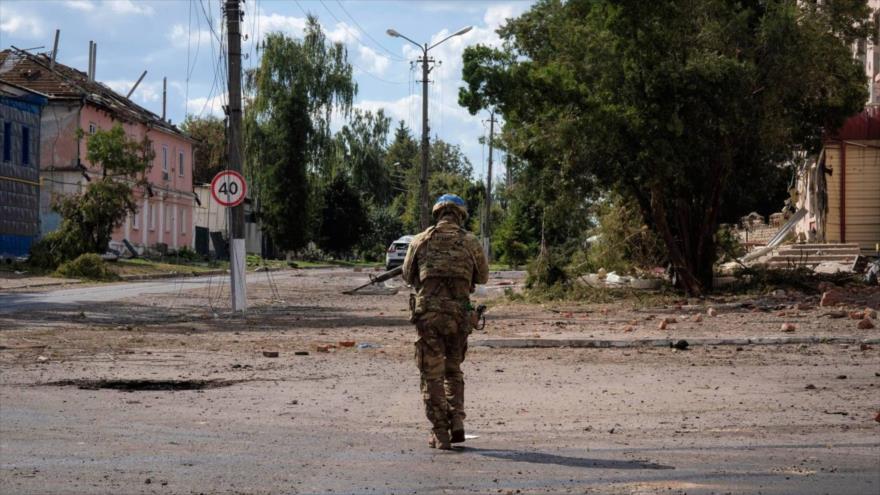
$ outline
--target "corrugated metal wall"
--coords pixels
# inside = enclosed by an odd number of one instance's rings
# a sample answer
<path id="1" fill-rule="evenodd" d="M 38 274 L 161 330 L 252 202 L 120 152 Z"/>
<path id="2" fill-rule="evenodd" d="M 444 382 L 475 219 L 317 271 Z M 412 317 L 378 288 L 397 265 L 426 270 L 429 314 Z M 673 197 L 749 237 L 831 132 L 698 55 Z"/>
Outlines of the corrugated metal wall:
<path id="1" fill-rule="evenodd" d="M 837 242 L 858 243 L 863 253 L 867 254 L 875 252 L 875 245 L 880 242 L 880 147 L 880 141 L 861 141 L 856 144 L 846 143 L 845 148 L 845 171 L 841 165 L 842 154 L 840 145 L 826 145 L 827 160 L 826 166 L 834 172 L 827 178 L 829 204 L 826 228 L 826 238 L 828 242 Z M 841 207 L 842 196 L 846 208 L 841 216 Z M 841 180 L 845 183 L 845 189 L 841 191 Z"/>
<path id="2" fill-rule="evenodd" d="M 39 233 L 39 190 L 40 106 L 6 97 L 0 97 L 0 256 L 20 256 L 26 254 L 33 240 Z"/>

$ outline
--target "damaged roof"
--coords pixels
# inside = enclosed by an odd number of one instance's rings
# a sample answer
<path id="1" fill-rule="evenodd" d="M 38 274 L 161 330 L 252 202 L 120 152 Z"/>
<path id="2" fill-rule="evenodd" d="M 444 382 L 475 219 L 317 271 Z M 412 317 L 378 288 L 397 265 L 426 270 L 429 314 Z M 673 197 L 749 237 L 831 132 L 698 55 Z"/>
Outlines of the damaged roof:
<path id="1" fill-rule="evenodd" d="M 107 111 L 122 121 L 142 123 L 154 128 L 190 139 L 186 134 L 154 113 L 142 107 L 98 81 L 90 81 L 86 73 L 57 62 L 51 68 L 51 58 L 45 54 L 33 54 L 13 48 L 0 51 L 0 81 L 5 82 L 43 94 L 52 99 L 63 99 L 84 100 Z"/>

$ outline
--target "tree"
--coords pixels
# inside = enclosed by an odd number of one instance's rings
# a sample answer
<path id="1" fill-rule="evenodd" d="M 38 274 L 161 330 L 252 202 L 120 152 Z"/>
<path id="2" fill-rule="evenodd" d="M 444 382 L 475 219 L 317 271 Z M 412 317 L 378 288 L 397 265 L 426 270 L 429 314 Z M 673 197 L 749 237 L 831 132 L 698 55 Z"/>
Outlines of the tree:
<path id="1" fill-rule="evenodd" d="M 244 112 L 246 170 L 252 183 L 263 228 L 280 249 L 292 250 L 304 247 L 315 230 L 319 229 L 320 186 L 316 178 L 332 176 L 324 171 L 335 148 L 330 128 L 331 115 L 336 110 L 348 116 L 357 87 L 352 78 L 352 68 L 347 59 L 347 51 L 342 43 L 329 43 L 316 18 L 309 15 L 303 40 L 296 40 L 279 33 L 269 33 L 263 43 L 261 65 L 246 74 L 246 89 L 251 98 Z"/>
<path id="2" fill-rule="evenodd" d="M 345 177 L 341 174 L 336 176 L 324 190 L 323 207 L 321 214 L 321 224 L 318 245 L 325 251 L 340 255 L 349 252 L 353 246 L 357 245 L 368 231 L 369 227 L 366 208 L 360 196 Z"/>
<path id="3" fill-rule="evenodd" d="M 460 145 L 452 145 L 439 138 L 435 138 L 431 144 L 430 150 L 431 168 L 431 173 L 446 173 L 466 177 L 470 177 L 473 173 L 473 168 L 469 160 L 461 150 Z"/>
<path id="4" fill-rule="evenodd" d="M 182 130 L 196 141 L 193 147 L 193 183 L 209 183 L 217 173 L 225 169 L 225 160 L 227 144 L 225 124 L 223 120 L 215 116 L 199 117 L 188 115 L 181 126 Z"/>
<path id="5" fill-rule="evenodd" d="M 355 109 L 349 122 L 338 132 L 337 137 L 341 152 L 341 166 L 351 178 L 352 185 L 378 206 L 386 206 L 392 199 L 392 179 L 385 157 L 390 120 L 381 109 L 376 113 Z"/>
<path id="6" fill-rule="evenodd" d="M 473 113 L 486 104 L 497 106 L 513 136 L 512 151 L 527 160 L 531 167 L 556 170 L 559 183 L 576 182 L 584 188 L 618 192 L 635 200 L 647 224 L 663 239 L 671 262 L 688 294 L 701 294 L 711 288 L 716 251 L 714 239 L 722 210 L 738 201 L 735 194 L 761 183 L 774 167 L 797 151 L 815 152 L 821 145 L 821 137 L 860 109 L 867 97 L 864 72 L 852 59 L 849 44 L 858 36 L 866 36 L 868 11 L 864 2 L 827 2 L 683 0 L 660 2 L 596 0 L 541 0 L 527 12 L 498 30 L 506 45 L 501 49 L 469 48 L 465 51 L 463 75 L 467 85 L 459 99 Z"/>
<path id="7" fill-rule="evenodd" d="M 117 124 L 108 131 L 98 130 L 88 138 L 86 155 L 91 164 L 102 168 L 101 177 L 92 177 L 82 193 L 63 196 L 53 204 L 53 209 L 61 215 L 61 222 L 58 230 L 46 236 L 32 251 L 32 257 L 36 265 L 52 268 L 65 261 L 73 259 L 85 253 L 102 253 L 106 251 L 114 230 L 121 226 L 127 216 L 137 212 L 137 206 L 133 197 L 134 186 L 146 184 L 144 176 L 151 166 L 154 157 L 149 140 L 137 141 L 127 137 L 121 125 Z"/>
<path id="8" fill-rule="evenodd" d="M 395 196 L 407 192 L 407 186 L 412 178 L 412 172 L 418 162 L 419 152 L 419 145 L 413 137 L 409 128 L 405 125 L 404 121 L 400 121 L 394 133 L 394 138 L 386 150 L 385 159 L 386 166 L 390 172 L 392 180 L 392 186 Z"/>

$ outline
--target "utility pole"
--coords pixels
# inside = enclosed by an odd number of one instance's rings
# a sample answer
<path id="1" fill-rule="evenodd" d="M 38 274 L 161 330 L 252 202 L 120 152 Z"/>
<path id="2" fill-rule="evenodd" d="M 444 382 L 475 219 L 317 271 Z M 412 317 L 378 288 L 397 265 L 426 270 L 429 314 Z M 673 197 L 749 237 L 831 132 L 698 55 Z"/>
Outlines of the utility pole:
<path id="1" fill-rule="evenodd" d="M 490 113 L 489 125 L 490 123 L 488 167 L 485 204 L 484 215 L 484 223 L 482 231 L 483 236 L 484 250 L 488 259 L 491 261 L 491 245 L 490 241 L 491 235 L 491 210 L 492 188 L 492 177 L 493 157 L 494 135 L 495 113 L 493 109 Z"/>
<path id="2" fill-rule="evenodd" d="M 422 55 L 418 60 L 422 65 L 422 125 L 421 158 L 419 197 L 420 213 L 419 217 L 421 230 L 427 229 L 431 223 L 430 206 L 428 195 L 429 167 L 429 147 L 428 106 L 428 78 L 430 71 L 429 64 L 434 63 L 434 59 L 428 57 L 428 51 L 453 37 L 463 35 L 471 30 L 473 26 L 468 26 L 429 46 L 427 43 L 420 44 L 392 29 L 385 31 L 389 36 L 402 38 L 416 46 L 422 51 Z"/>
<path id="3" fill-rule="evenodd" d="M 429 58 L 427 53 L 428 47 L 426 43 L 423 48 L 423 55 L 419 60 L 422 65 L 422 127 L 421 150 L 420 187 L 419 193 L 420 217 L 420 229 L 425 231 L 431 223 L 430 208 L 430 204 L 428 196 L 429 166 L 429 151 L 428 96 L 429 75 L 430 71 L 429 64 L 434 62 L 434 58 Z"/>
<path id="4" fill-rule="evenodd" d="M 241 100 L 241 42 L 240 25 L 243 15 L 240 9 L 240 0 L 226 0 L 225 9 L 228 37 L 228 90 L 229 94 L 228 115 L 229 122 L 228 143 L 228 169 L 242 173 Z M 244 203 L 232 208 L 229 215 L 230 257 L 230 265 L 232 308 L 234 312 L 245 311 L 246 307 Z"/>

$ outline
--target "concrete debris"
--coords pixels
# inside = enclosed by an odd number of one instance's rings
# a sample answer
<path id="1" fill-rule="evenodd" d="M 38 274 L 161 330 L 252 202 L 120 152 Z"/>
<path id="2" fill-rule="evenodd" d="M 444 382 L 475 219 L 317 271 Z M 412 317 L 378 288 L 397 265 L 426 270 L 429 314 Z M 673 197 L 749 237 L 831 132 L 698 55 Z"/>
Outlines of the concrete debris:
<path id="1" fill-rule="evenodd" d="M 698 314 L 692 318 L 692 320 L 693 322 L 698 323 L 702 322 L 703 320 L 702 316 Z"/>
<path id="2" fill-rule="evenodd" d="M 815 390 L 817 388 L 816 386 L 812 384 L 809 384 L 805 386 L 806 391 L 807 390 Z"/>
<path id="3" fill-rule="evenodd" d="M 781 326 L 781 331 L 784 332 L 790 333 L 795 331 L 796 330 L 796 326 L 794 324 L 790 323 L 783 323 Z"/>
<path id="4" fill-rule="evenodd" d="M 49 358 L 41 355 L 42 356 L 39 356 L 35 359 L 39 362 L 43 362 L 48 361 Z"/>
<path id="5" fill-rule="evenodd" d="M 658 326 L 658 329 L 661 330 L 666 330 L 668 325 L 666 319 L 662 319 L 664 320 L 661 320 Z"/>
<path id="6" fill-rule="evenodd" d="M 856 320 L 860 320 L 865 318 L 865 315 L 863 311 L 851 311 L 849 314 L 850 319 Z"/>
<path id="7" fill-rule="evenodd" d="M 708 316 L 714 317 L 718 314 L 716 309 L 714 308 L 709 308 L 707 311 Z"/>
<path id="8" fill-rule="evenodd" d="M 873 319 L 877 319 L 877 311 L 874 311 L 876 310 L 870 308 L 866 308 L 864 311 L 864 317 L 867 318 Z"/>

